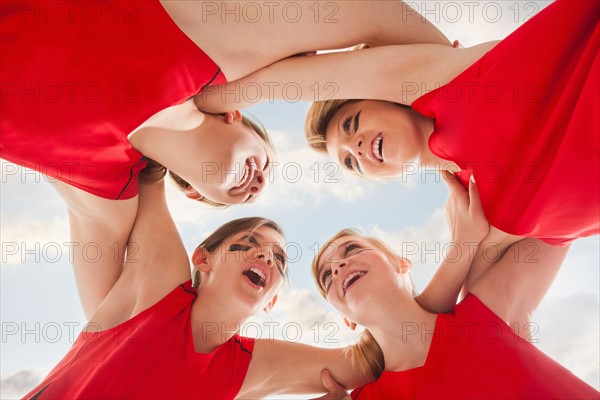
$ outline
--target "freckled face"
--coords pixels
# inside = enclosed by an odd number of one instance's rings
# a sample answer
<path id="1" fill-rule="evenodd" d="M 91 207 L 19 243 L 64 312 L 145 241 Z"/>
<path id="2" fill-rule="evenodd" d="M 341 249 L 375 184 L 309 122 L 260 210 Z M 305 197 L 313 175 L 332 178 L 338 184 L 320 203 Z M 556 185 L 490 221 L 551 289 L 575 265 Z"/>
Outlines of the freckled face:
<path id="1" fill-rule="evenodd" d="M 340 109 L 331 120 L 326 130 L 327 150 L 331 157 L 347 170 L 367 177 L 378 178 L 399 176 L 410 162 L 418 162 L 424 148 L 427 144 L 417 128 L 417 115 L 414 110 L 391 102 L 369 100 L 365 100 L 348 104 Z"/>

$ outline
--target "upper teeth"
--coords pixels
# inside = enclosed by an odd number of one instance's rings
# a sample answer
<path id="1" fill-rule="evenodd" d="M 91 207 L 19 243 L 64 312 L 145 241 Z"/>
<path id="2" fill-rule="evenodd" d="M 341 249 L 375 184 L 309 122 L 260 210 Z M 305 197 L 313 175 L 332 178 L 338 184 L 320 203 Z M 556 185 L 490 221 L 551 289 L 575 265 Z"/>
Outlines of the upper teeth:
<path id="1" fill-rule="evenodd" d="M 374 155 L 379 161 L 383 161 L 383 158 L 381 153 L 380 152 L 380 144 L 383 138 L 381 132 L 373 142 L 372 145 L 372 151 Z"/>
<path id="2" fill-rule="evenodd" d="M 249 180 L 251 179 L 253 170 L 254 170 L 254 164 L 252 163 L 246 163 L 244 166 L 244 172 L 239 182 L 240 182 L 237 188 L 240 188 L 246 185 Z"/>
<path id="3" fill-rule="evenodd" d="M 263 272 L 260 269 L 253 267 L 249 270 L 259 275 L 264 281 L 266 278 L 266 277 Z"/>
<path id="4" fill-rule="evenodd" d="M 244 184 L 248 177 L 250 172 L 249 167 L 247 164 L 244 167 L 244 172 L 240 180 L 240 185 L 238 186 L 242 186 Z"/>
<path id="5" fill-rule="evenodd" d="M 366 274 L 366 272 L 360 271 L 356 271 L 351 273 L 344 279 L 343 286 L 344 291 L 346 291 L 351 280 L 356 276 L 362 277 L 362 276 Z"/>

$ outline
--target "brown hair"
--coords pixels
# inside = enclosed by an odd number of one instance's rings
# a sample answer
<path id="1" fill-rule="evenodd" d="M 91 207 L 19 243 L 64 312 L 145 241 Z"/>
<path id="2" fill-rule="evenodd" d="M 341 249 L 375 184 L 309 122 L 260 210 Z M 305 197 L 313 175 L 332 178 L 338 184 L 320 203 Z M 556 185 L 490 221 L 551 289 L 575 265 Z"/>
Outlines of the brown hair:
<path id="1" fill-rule="evenodd" d="M 219 246 L 226 240 L 233 235 L 246 230 L 254 231 L 262 227 L 267 227 L 284 236 L 283 231 L 279 225 L 270 219 L 259 217 L 247 217 L 233 220 L 222 225 L 196 247 L 195 251 L 203 247 L 208 253 L 213 253 L 218 250 Z M 195 269 L 193 276 L 193 287 L 198 288 L 200 281 L 200 272 Z"/>
<path id="2" fill-rule="evenodd" d="M 165 167 L 159 163 L 150 159 L 150 163 L 140 172 L 139 183 L 150 183 L 155 182 L 163 178 L 167 171 Z M 266 130 L 263 126 L 258 123 L 253 121 L 247 117 L 242 116 L 242 124 L 256 133 L 267 145 L 274 154 L 275 150 Z M 174 184 L 181 192 L 185 193 L 186 189 L 190 188 L 191 184 L 169 169 L 168 173 L 171 179 Z M 213 201 L 202 196 L 198 201 L 217 208 L 227 208 L 229 205 Z"/>
<path id="3" fill-rule="evenodd" d="M 318 152 L 325 153 L 327 152 L 326 143 L 326 130 L 331 120 L 340 109 L 349 104 L 356 102 L 361 100 L 327 100 L 312 103 L 308 110 L 305 122 L 305 133 L 309 147 L 310 147 Z"/>

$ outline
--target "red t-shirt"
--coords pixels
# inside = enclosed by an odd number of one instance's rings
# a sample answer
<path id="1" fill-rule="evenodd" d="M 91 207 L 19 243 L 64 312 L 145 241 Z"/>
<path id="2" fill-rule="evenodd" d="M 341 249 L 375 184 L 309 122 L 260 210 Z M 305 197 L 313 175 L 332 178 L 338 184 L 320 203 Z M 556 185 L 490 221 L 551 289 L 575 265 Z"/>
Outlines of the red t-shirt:
<path id="1" fill-rule="evenodd" d="M 485 214 L 492 225 L 506 232 L 522 236 L 539 238 L 551 244 L 565 243 L 579 237 L 600 233 L 600 99 L 599 59 L 600 33 L 599 21 L 600 3 L 596 0 L 557 0 L 528 21 L 479 60 L 449 83 L 421 97 L 411 105 L 416 111 L 435 120 L 435 130 L 429 141 L 430 150 L 441 158 L 454 161 L 465 171 L 462 175 L 463 181 L 471 172 L 475 176 Z"/>
<path id="2" fill-rule="evenodd" d="M 206 85 L 226 82 L 225 78 L 216 64 L 179 29 L 157 0 L 126 1 L 75 1 L 62 0 L 49 2 L 37 1 L 15 1 L 2 3 L 0 10 L 2 60 L 0 64 L 1 93 L 0 142 L 0 158 L 31 168 L 95 195 L 110 199 L 129 199 L 137 194 L 137 174 L 146 164 L 141 154 L 128 143 L 127 135 L 151 116 L 164 108 L 183 102 L 199 92 Z"/>
<path id="3" fill-rule="evenodd" d="M 63 399 L 86 398 L 119 399 L 232 399 L 237 395 L 244 380 L 252 355 L 255 340 L 236 335 L 209 354 L 195 353 L 191 325 L 191 307 L 197 296 L 189 281 L 180 285 L 156 304 L 129 320 L 110 329 L 98 332 L 82 332 L 68 353 L 44 380 L 41 384 L 26 395 L 24 399 Z"/>
<path id="4" fill-rule="evenodd" d="M 452 313 L 438 315 L 434 332 L 421 332 L 421 334 L 434 334 L 425 364 L 420 367 L 400 372 L 384 371 L 379 379 L 352 392 L 352 400 L 381 399 L 589 399 L 598 399 L 600 394 L 570 372 L 513 332 L 510 328 L 474 295 L 468 294 L 464 300 L 456 306 Z"/>

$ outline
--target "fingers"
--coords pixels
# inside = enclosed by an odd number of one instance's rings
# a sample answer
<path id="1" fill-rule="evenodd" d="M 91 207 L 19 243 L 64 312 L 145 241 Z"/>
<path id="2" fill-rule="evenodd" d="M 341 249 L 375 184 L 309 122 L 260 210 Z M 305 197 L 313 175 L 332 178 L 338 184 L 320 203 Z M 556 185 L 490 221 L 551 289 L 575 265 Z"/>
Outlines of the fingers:
<path id="1" fill-rule="evenodd" d="M 225 122 L 228 124 L 232 124 L 236 121 L 243 119 L 239 110 L 233 110 L 235 111 L 226 112 L 225 115 Z"/>
<path id="2" fill-rule="evenodd" d="M 472 175 L 469 181 L 469 205 L 470 209 L 475 210 L 481 210 L 481 203 L 479 193 L 474 179 Z"/>
<path id="3" fill-rule="evenodd" d="M 458 196 L 462 198 L 467 199 L 467 190 L 463 186 L 456 176 L 451 172 L 446 170 L 442 170 L 442 175 L 449 189 L 452 196 Z"/>

